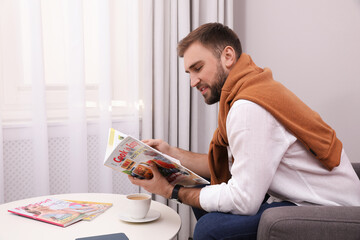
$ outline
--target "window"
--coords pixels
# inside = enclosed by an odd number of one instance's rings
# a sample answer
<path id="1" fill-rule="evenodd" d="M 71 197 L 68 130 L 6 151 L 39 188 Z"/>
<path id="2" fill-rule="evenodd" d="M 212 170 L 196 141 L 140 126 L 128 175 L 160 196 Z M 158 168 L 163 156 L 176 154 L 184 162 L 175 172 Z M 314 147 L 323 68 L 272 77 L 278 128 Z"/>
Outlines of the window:
<path id="1" fill-rule="evenodd" d="M 138 111 L 143 104 L 139 96 L 138 72 L 139 66 L 139 5 L 138 1 L 109 1 L 89 0 L 83 1 L 41 0 L 39 5 L 27 0 L 16 0 L 3 3 L 0 47 L 0 77 L 1 91 L 0 89 L 2 119 L 4 123 L 10 123 L 27 121 L 31 119 L 32 99 L 32 91 L 36 80 L 36 84 L 43 83 L 43 88 L 45 93 L 47 117 L 48 121 L 58 121 L 67 118 L 67 111 L 70 104 L 83 104 L 86 108 L 87 118 L 95 118 L 99 115 L 102 99 L 111 103 L 106 106 L 110 110 L 113 117 L 122 117 Z M 69 97 L 73 88 L 77 89 L 84 97 L 83 103 L 73 103 Z"/>

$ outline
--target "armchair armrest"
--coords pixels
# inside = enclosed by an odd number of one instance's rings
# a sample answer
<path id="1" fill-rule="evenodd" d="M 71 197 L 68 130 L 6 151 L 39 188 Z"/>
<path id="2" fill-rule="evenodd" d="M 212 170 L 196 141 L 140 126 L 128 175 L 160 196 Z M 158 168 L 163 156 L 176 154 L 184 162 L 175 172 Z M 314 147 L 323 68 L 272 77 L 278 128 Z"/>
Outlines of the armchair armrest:
<path id="1" fill-rule="evenodd" d="M 257 239 L 260 240 L 278 240 L 282 239 L 303 240 L 333 240 L 337 239 L 358 240 L 360 237 L 360 207 L 328 206 L 293 206 L 289 207 L 280 207 L 267 209 L 263 214 L 259 223 Z"/>
<path id="2" fill-rule="evenodd" d="M 360 178 L 360 162 L 358 162 L 354 163 L 356 162 L 352 163 L 352 165 L 359 178 Z"/>

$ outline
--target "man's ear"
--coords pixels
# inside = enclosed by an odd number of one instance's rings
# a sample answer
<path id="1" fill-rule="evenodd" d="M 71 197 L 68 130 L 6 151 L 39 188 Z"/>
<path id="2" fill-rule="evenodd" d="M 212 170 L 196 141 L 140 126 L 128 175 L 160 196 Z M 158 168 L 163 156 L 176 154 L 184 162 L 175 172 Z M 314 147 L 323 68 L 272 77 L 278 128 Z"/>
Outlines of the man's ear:
<path id="1" fill-rule="evenodd" d="M 230 70 L 235 63 L 236 61 L 236 53 L 234 49 L 230 46 L 226 46 L 223 51 L 221 55 L 221 57 L 222 63 L 224 68 Z"/>
<path id="2" fill-rule="evenodd" d="M 226 46 L 222 52 L 221 55 L 221 60 L 224 68 L 229 70 L 235 65 L 236 61 L 236 53 L 234 49 L 230 46 Z"/>

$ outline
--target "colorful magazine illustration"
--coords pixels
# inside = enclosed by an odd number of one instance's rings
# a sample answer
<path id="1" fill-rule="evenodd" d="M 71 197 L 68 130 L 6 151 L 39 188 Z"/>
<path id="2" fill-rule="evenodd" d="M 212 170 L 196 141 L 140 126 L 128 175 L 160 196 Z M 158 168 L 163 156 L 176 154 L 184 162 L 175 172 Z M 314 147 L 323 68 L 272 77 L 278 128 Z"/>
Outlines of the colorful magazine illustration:
<path id="1" fill-rule="evenodd" d="M 49 223 L 63 227 L 65 227 L 86 218 L 90 217 L 94 214 L 98 213 L 100 210 L 105 209 L 103 205 L 92 203 L 91 202 L 87 203 L 83 201 L 72 201 L 64 200 L 53 198 L 49 198 L 42 201 L 34 203 L 8 210 L 9 212 L 37 220 Z"/>
<path id="2" fill-rule="evenodd" d="M 135 138 L 122 133 L 112 128 L 109 130 L 109 136 L 104 165 L 116 170 L 141 179 L 148 179 L 152 178 L 153 174 L 149 166 L 151 162 L 155 163 L 162 175 L 166 177 L 169 182 L 174 185 L 179 184 L 186 186 L 192 186 L 202 184 L 208 184 L 209 182 L 183 166 L 181 166 L 180 161 L 158 151 Z"/>
<path id="3" fill-rule="evenodd" d="M 83 217 L 83 220 L 90 221 L 100 215 L 108 209 L 114 205 L 112 203 L 94 202 L 88 201 L 70 200 L 66 200 L 69 201 L 76 203 L 96 206 L 96 208 L 94 211 L 86 212 Z"/>

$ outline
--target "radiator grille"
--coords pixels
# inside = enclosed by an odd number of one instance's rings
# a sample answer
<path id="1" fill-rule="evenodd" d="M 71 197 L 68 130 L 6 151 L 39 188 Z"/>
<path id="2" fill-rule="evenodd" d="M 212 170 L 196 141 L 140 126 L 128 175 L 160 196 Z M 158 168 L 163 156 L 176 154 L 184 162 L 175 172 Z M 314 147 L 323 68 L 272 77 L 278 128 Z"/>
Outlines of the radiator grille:
<path id="1" fill-rule="evenodd" d="M 4 149 L 4 201 L 8 202 L 31 197 L 34 197 L 33 184 L 34 175 L 37 171 L 33 167 L 33 148 L 31 139 L 23 139 L 19 140 L 5 140 L 3 145 Z M 66 137 L 53 137 L 48 139 L 49 174 L 49 180 L 50 194 L 56 194 L 69 193 L 71 188 L 70 175 L 69 154 L 69 139 Z M 103 192 L 99 184 L 99 167 L 106 167 L 98 163 L 104 159 L 103 153 L 99 154 L 99 137 L 96 135 L 89 135 L 87 138 L 87 152 L 88 168 L 83 170 L 88 170 L 88 192 Z M 130 193 L 137 192 L 139 188 L 131 184 L 127 178 L 127 175 L 113 171 L 113 193 L 125 194 Z"/>

